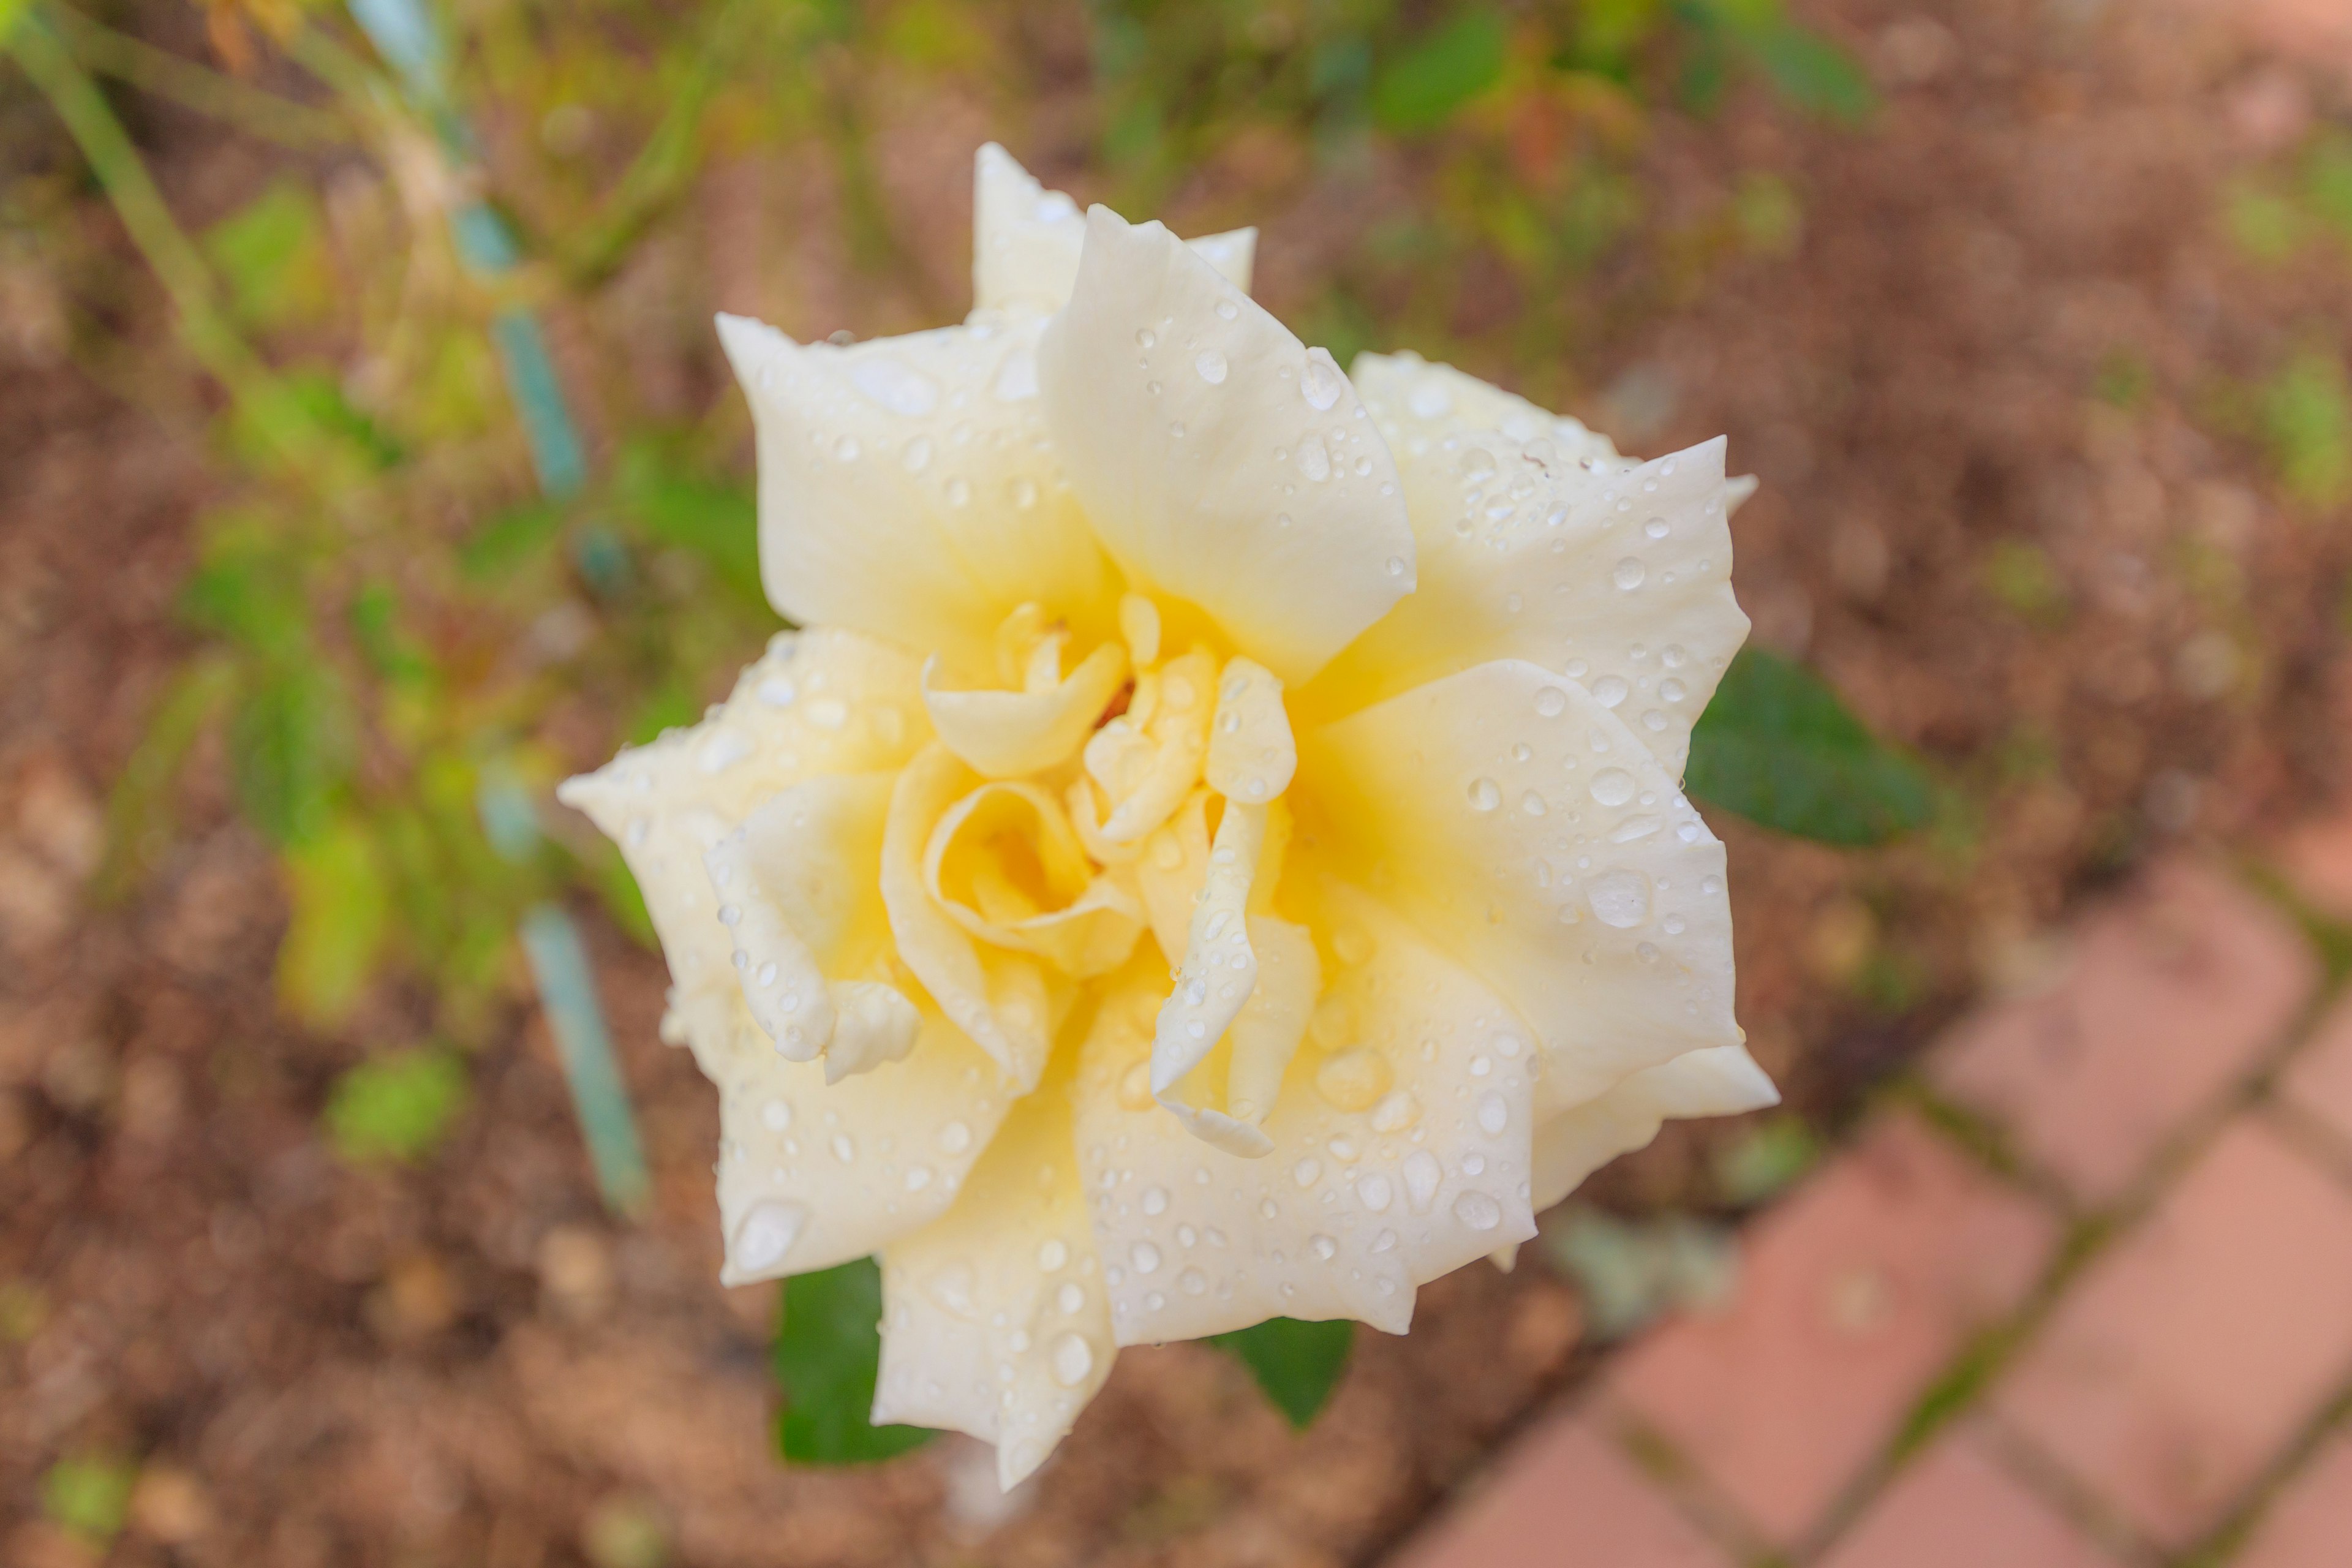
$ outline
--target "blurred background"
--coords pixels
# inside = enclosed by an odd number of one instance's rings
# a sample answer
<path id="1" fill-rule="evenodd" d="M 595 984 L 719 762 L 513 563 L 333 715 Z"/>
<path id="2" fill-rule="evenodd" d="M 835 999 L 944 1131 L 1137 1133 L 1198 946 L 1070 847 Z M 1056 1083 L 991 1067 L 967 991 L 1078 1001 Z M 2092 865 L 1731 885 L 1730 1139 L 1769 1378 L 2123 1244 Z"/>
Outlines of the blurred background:
<path id="1" fill-rule="evenodd" d="M 2264 868 L 2344 783 L 2352 499 L 2352 22 L 2327 0 L 0 0 L 0 1558 L 12 1564 L 1341 1563 L 1375 1560 L 1617 1338 L 1729 1287 L 1735 1226 L 1803 1174 L 1962 1009 L 2048 969 L 2053 921 L 2179 845 L 2252 868 L 2337 966 L 2352 943 Z M 1366 1334 L 1325 1416 L 1295 1436 L 1233 1360 L 1197 1345 L 1131 1352 L 1041 1482 L 1000 1500 L 985 1450 L 958 1438 L 866 1470 L 787 1470 L 773 1457 L 772 1286 L 722 1293 L 709 1178 L 716 1098 L 655 1032 L 665 973 L 618 858 L 547 795 L 554 780 L 701 712 L 778 626 L 756 584 L 749 422 L 709 329 L 716 310 L 757 315 L 801 340 L 935 326 L 968 309 L 971 155 L 998 139 L 1049 185 L 1192 234 L 1259 224 L 1258 297 L 1311 343 L 1414 350 L 1504 384 L 1653 456 L 1719 434 L 1762 488 L 1737 519 L 1737 584 L 1760 647 L 1817 671 L 1889 750 L 1899 820 L 1755 826 L 1727 814 L 1745 1026 L 1789 1105 L 1742 1123 L 1682 1125 L 1594 1179 L 1508 1277 L 1481 1264 L 1425 1289 L 1410 1338 Z"/>

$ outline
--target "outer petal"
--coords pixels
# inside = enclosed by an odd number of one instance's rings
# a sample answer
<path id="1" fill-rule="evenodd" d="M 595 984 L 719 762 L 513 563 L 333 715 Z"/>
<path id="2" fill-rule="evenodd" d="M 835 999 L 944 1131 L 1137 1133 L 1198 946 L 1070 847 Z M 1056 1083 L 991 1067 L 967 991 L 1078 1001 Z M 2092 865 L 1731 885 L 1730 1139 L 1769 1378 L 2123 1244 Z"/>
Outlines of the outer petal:
<path id="1" fill-rule="evenodd" d="M 1651 1143 L 1665 1119 L 1738 1114 L 1779 1103 L 1779 1091 L 1741 1046 L 1696 1050 L 1633 1075 L 1599 1098 L 1549 1118 L 1537 1128 L 1534 1148 L 1533 1205 L 1538 1212 L 1559 1203 L 1607 1161 Z"/>
<path id="2" fill-rule="evenodd" d="M 559 793 L 615 839 L 643 890 L 675 981 L 664 1037 L 686 1041 L 720 1092 L 719 1205 L 728 1257 L 722 1279 L 732 1284 L 819 1268 L 868 1253 L 947 1206 L 1008 1103 L 993 1064 L 965 1037 L 926 1007 L 911 1058 L 828 1087 L 825 1067 L 782 1058 L 746 1007 L 704 857 L 761 805 L 809 777 L 894 769 L 927 737 L 911 658 L 852 633 L 822 631 L 778 637 L 705 722 L 625 752 L 598 773 L 568 782 Z M 860 913 L 835 903 L 827 931 L 855 931 Z"/>
<path id="3" fill-rule="evenodd" d="M 782 614 L 803 623 L 852 628 L 919 650 L 941 649 L 957 670 L 992 670 L 993 631 L 1018 604 L 1039 600 L 1055 615 L 1101 635 L 1113 627 L 1117 595 L 1100 552 L 1052 458 L 1036 389 L 1037 317 L 972 324 L 851 345 L 800 344 L 749 318 L 719 316 L 719 333 L 751 403 L 757 432 L 761 573 L 770 600 Z"/>
<path id="4" fill-rule="evenodd" d="M 1448 368 L 1366 354 L 1355 365 L 1366 398 L 1397 457 L 1421 553 L 1419 589 L 1346 652 L 1300 701 L 1303 708 L 1329 716 L 1491 659 L 1519 658 L 1575 676 L 1615 710 L 1677 780 L 1684 770 L 1690 731 L 1749 626 L 1730 588 L 1732 555 L 1722 439 L 1643 464 L 1613 458 L 1604 439 Z"/>
<path id="5" fill-rule="evenodd" d="M 1053 311 L 1066 300 L 1078 268 L 1086 226 L 1076 204 L 1066 194 L 1046 190 L 1001 146 L 992 142 L 979 148 L 975 163 L 974 302 L 978 310 Z M 1192 240 L 1190 247 L 1245 294 L 1250 287 L 1256 230 L 1245 228 Z"/>
<path id="6" fill-rule="evenodd" d="M 1041 1464 L 1108 1375 L 1116 1351 L 1074 1149 L 1068 1084 L 1052 1081 L 1019 1103 L 974 1171 L 956 1205 L 929 1226 L 890 1247 L 882 1254 L 886 1308 L 874 1419 L 955 1428 L 997 1445 L 1000 1481 L 1007 1490 Z"/>
<path id="7" fill-rule="evenodd" d="M 1047 325 L 1038 352 L 1040 386 L 1059 454 L 1079 501 L 1104 543 L 1136 579 L 1202 609 L 1246 652 L 1287 682 L 1302 682 L 1412 588 L 1413 542 L 1388 452 L 1343 375 L 1154 223 L 1133 227 L 1100 206 L 1089 211 L 1084 256 L 1070 300 Z"/>
<path id="8" fill-rule="evenodd" d="M 1079 1068 L 1077 1139 L 1120 1343 L 1192 1338 L 1244 1327 L 1271 1316 L 1360 1319 L 1393 1333 L 1409 1327 L 1415 1286 L 1533 1234 L 1528 1169 L 1533 1052 L 1527 1026 L 1495 995 L 1378 903 L 1344 887 L 1325 885 L 1318 928 L 1343 931 L 1340 959 L 1310 1031 L 1322 1051 L 1300 1050 L 1265 1126 L 1274 1148 L 1265 1159 L 1245 1159 L 1202 1142 L 1151 1101 L 1142 1079 L 1161 981 L 1139 964 L 1124 988 L 1106 993 Z M 1376 1064 L 1378 1096 L 1318 1090 L 1332 1058 Z"/>
<path id="9" fill-rule="evenodd" d="M 562 784 L 558 798 L 587 814 L 618 846 L 641 887 L 679 994 L 736 988 L 731 938 L 718 918 L 719 903 L 703 860 L 707 851 L 763 804 L 808 778 L 896 769 L 929 738 L 913 660 L 898 650 L 852 633 L 818 631 L 777 637 L 762 658 L 745 668 L 729 699 L 696 727 L 669 731 L 651 744 L 625 751 L 605 767 Z"/>
<path id="10" fill-rule="evenodd" d="M 1583 687 L 1524 661 L 1501 660 L 1430 683 L 1302 737 L 1301 786 L 1324 808 L 1319 832 L 1301 817 L 1301 842 L 1324 837 L 1375 889 L 1525 1016 L 1545 1045 L 1548 1089 L 1566 1105 L 1598 1097 L 1628 1075 L 1697 1048 L 1735 1044 L 1732 951 L 1722 847 L 1655 758 Z"/>

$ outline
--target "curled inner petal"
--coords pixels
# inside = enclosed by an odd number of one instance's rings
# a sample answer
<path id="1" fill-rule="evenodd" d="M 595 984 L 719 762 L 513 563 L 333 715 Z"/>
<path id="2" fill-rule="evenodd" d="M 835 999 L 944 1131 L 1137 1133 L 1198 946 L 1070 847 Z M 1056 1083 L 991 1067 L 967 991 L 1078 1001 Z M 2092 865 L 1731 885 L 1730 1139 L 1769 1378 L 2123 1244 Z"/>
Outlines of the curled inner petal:
<path id="1" fill-rule="evenodd" d="M 1162 666 L 1152 681 L 1139 681 L 1129 712 L 1106 723 L 1085 746 L 1085 768 L 1114 803 L 1100 835 L 1113 843 L 1134 843 L 1168 819 L 1200 779 L 1213 721 L 1213 681 L 1218 668 L 1213 654 L 1197 647 Z"/>
<path id="2" fill-rule="evenodd" d="M 1103 643 L 1065 676 L 1059 669 L 1059 638 L 1039 644 L 1044 659 L 1024 674 L 1024 689 L 943 690 L 938 687 L 938 660 L 926 664 L 923 676 L 923 699 L 940 739 L 974 771 L 991 778 L 1014 778 L 1046 770 L 1075 754 L 1127 677 L 1127 655 L 1118 643 Z"/>
<path id="3" fill-rule="evenodd" d="M 1248 658 L 1237 657 L 1228 660 L 1220 677 L 1216 713 L 1210 738 L 1204 773 L 1210 786 L 1230 798 L 1255 804 L 1279 796 L 1288 786 L 1296 768 L 1297 748 L 1282 700 L 1282 682 L 1268 670 Z"/>
<path id="4" fill-rule="evenodd" d="M 1034 953 L 1076 977 L 1103 973 L 1124 963 L 1143 926 L 1143 913 L 1132 894 L 1109 874 L 1094 874 L 1076 833 L 1050 792 L 1034 784 L 996 781 L 983 785 L 948 808 L 930 833 L 924 858 L 925 886 L 940 909 L 972 936 L 993 945 Z"/>

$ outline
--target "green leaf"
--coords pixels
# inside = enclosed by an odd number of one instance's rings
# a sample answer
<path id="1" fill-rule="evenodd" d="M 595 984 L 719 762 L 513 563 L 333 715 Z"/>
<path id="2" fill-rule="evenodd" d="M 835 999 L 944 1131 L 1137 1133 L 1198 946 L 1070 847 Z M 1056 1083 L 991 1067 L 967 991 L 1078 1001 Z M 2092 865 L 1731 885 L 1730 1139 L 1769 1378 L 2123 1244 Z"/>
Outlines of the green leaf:
<path id="1" fill-rule="evenodd" d="M 1877 98 L 1864 69 L 1846 51 L 1820 35 L 1784 20 L 1755 29 L 1746 39 L 1747 51 L 1775 89 L 1784 98 L 1807 113 L 1849 126 L 1865 121 L 1877 109 Z"/>
<path id="2" fill-rule="evenodd" d="M 881 1280 L 878 1268 L 869 1258 L 785 1280 L 772 1363 L 786 1400 L 777 1427 L 779 1449 L 786 1460 L 800 1464 L 848 1465 L 886 1460 L 927 1442 L 937 1434 L 919 1426 L 871 1425 L 870 1417 L 880 1357 Z"/>
<path id="3" fill-rule="evenodd" d="M 383 857 L 372 834 L 360 820 L 347 816 L 284 852 L 293 910 L 278 957 L 278 993 L 294 1014 L 315 1026 L 331 1026 L 347 1017 L 372 982 L 391 934 L 391 889 Z"/>
<path id="4" fill-rule="evenodd" d="M 437 1047 L 421 1047 L 383 1055 L 350 1069 L 338 1080 L 324 1113 L 324 1124 L 338 1155 L 353 1163 L 415 1163 L 436 1148 L 469 1096 L 466 1062 L 453 1051 Z"/>
<path id="5" fill-rule="evenodd" d="M 89 1547 L 103 1549 L 122 1528 L 135 1479 L 135 1470 L 129 1465 L 100 1458 L 83 1457 L 60 1459 L 44 1475 L 41 1490 L 43 1511 L 59 1527 Z"/>
<path id="6" fill-rule="evenodd" d="M 1750 647 L 1736 658 L 1695 731 L 1685 782 L 1690 794 L 1782 832 L 1843 847 L 1882 844 L 1927 821 L 1931 808 L 1930 781 L 1916 763 L 1876 741 L 1817 676 L 1779 656 Z"/>
<path id="7" fill-rule="evenodd" d="M 1433 129 L 1500 80 L 1505 65 L 1507 39 L 1503 21 L 1491 12 L 1473 11 L 1414 41 L 1406 52 L 1388 61 L 1372 83 L 1371 106 L 1376 123 L 1390 132 L 1412 132 Z"/>
<path id="8" fill-rule="evenodd" d="M 16 22 L 29 9 L 30 0 L 0 0 L 0 47 L 5 47 Z"/>
<path id="9" fill-rule="evenodd" d="M 2261 391 L 2261 417 L 2274 463 L 2285 485 L 2298 499 L 2324 509 L 2352 498 L 2352 392 L 2348 392 L 2344 366 L 2334 354 L 2315 348 L 2297 353 Z"/>
<path id="10" fill-rule="evenodd" d="M 236 313 L 247 323 L 262 327 L 316 319 L 333 307 L 336 282 L 321 213 L 309 189 L 289 176 L 274 183 L 257 198 L 205 231 L 203 247 L 227 285 Z"/>
<path id="11" fill-rule="evenodd" d="M 228 726 L 234 775 L 241 805 L 258 829 L 280 847 L 294 846 L 324 830 L 349 763 L 352 721 L 343 684 L 328 668 L 314 664 L 296 664 L 273 671 L 244 691 Z"/>
<path id="12" fill-rule="evenodd" d="M 703 558 L 729 587 L 750 604 L 765 607 L 758 561 L 757 502 L 749 486 L 709 482 L 667 467 L 652 449 L 641 446 L 625 453 L 619 467 L 618 486 L 624 504 L 654 540 L 687 550 Z"/>
<path id="13" fill-rule="evenodd" d="M 1297 1429 L 1307 1426 L 1327 1403 L 1343 1373 L 1352 1348 L 1354 1325 L 1350 1321 L 1307 1321 L 1277 1317 L 1240 1331 L 1214 1336 L 1207 1342 L 1238 1357 L 1251 1370 L 1261 1388 Z"/>

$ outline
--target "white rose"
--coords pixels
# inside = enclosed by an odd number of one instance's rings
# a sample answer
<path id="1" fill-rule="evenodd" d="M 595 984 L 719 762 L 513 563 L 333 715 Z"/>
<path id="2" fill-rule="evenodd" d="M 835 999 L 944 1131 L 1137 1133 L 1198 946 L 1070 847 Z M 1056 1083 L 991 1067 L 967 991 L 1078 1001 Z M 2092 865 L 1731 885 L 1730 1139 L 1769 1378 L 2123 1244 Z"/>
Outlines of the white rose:
<path id="1" fill-rule="evenodd" d="M 1046 192 L 994 145 L 979 153 L 975 310 L 964 325 L 845 347 L 798 344 L 748 319 L 719 322 L 758 423 L 761 568 L 771 600 L 807 631 L 780 637 L 703 723 L 629 752 L 562 792 L 618 841 L 643 889 L 676 979 L 665 1037 L 687 1042 L 723 1097 L 719 1190 L 730 1283 L 816 1269 L 878 1251 L 887 1295 L 876 1419 L 957 1428 L 996 1444 L 1008 1488 L 1040 1464 L 1108 1374 L 1118 1345 L 1213 1335 L 1280 1315 L 1408 1328 L 1418 1284 L 1532 1236 L 1534 1214 L 1670 1117 L 1742 1111 L 1775 1099 L 1737 1028 L 1723 849 L 1678 788 L 1692 725 L 1748 628 L 1732 595 L 1722 441 L 1638 464 L 1574 421 L 1412 355 L 1360 358 L 1353 383 L 1248 298 L 1252 230 L 1191 242 Z"/>

